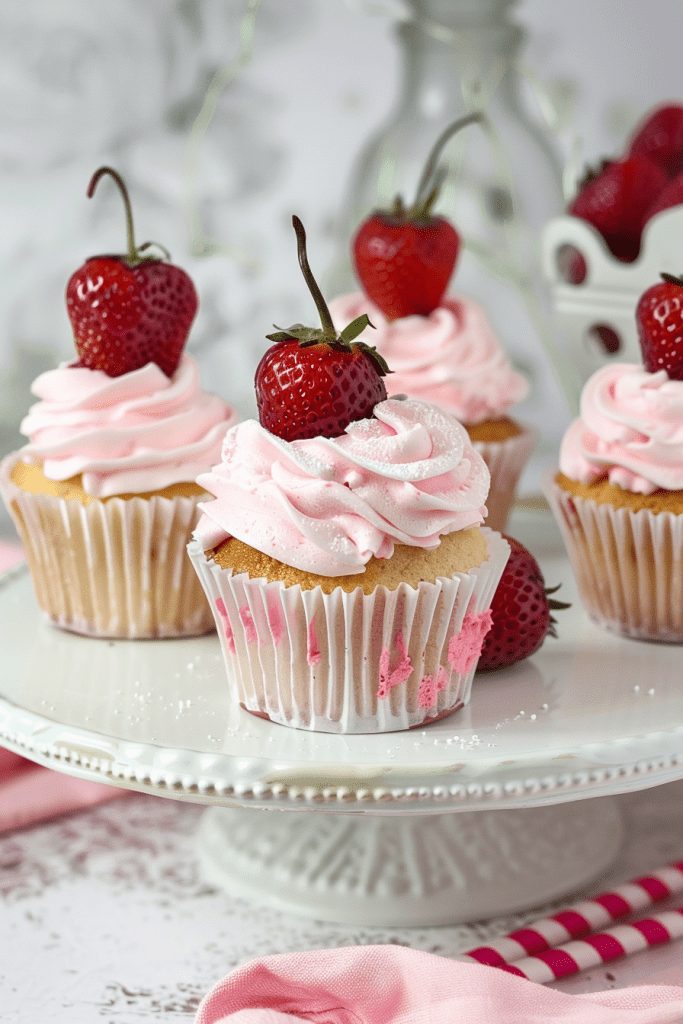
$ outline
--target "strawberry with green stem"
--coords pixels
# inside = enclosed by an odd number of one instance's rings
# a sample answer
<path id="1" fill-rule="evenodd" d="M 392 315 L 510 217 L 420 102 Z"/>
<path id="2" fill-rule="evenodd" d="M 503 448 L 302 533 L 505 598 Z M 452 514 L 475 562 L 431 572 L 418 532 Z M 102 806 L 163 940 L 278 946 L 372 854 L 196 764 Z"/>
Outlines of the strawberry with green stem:
<path id="1" fill-rule="evenodd" d="M 117 171 L 105 166 L 99 168 L 91 178 L 87 192 L 91 198 L 102 176 L 110 175 L 120 190 L 125 207 L 128 247 L 127 254 L 94 256 L 72 275 L 67 285 L 66 301 L 79 359 L 76 365 L 102 371 L 113 378 L 154 362 L 170 378 L 177 368 L 198 306 L 197 295 L 190 277 L 180 268 L 168 262 L 169 254 L 158 243 L 146 242 L 139 246 L 135 244 L 131 203 L 123 180 Z M 166 260 L 147 251 L 154 245 L 164 253 Z"/>
<path id="2" fill-rule="evenodd" d="M 414 203 L 407 210 L 401 196 L 397 196 L 391 209 L 376 211 L 360 225 L 353 242 L 353 254 L 357 274 L 367 296 L 390 321 L 412 315 L 428 316 L 439 304 L 444 294 L 456 263 L 461 241 L 456 230 L 448 220 L 432 213 L 448 170 L 438 163 L 444 146 L 456 132 L 473 123 L 486 123 L 482 113 L 472 113 L 454 122 L 439 136 L 430 153 L 419 183 Z"/>
<path id="3" fill-rule="evenodd" d="M 297 324 L 267 336 L 274 344 L 266 352 L 258 365 L 255 378 L 256 394 L 260 423 L 272 433 L 288 441 L 307 438 L 340 436 L 351 422 L 372 416 L 375 405 L 387 397 L 383 376 L 389 371 L 386 363 L 373 347 L 353 340 L 368 326 L 372 326 L 366 314 L 361 315 L 339 332 L 335 329 L 328 307 L 308 264 L 305 229 L 299 218 L 294 216 L 292 220 L 296 235 L 299 265 L 320 316 L 321 328 L 312 328 Z"/>

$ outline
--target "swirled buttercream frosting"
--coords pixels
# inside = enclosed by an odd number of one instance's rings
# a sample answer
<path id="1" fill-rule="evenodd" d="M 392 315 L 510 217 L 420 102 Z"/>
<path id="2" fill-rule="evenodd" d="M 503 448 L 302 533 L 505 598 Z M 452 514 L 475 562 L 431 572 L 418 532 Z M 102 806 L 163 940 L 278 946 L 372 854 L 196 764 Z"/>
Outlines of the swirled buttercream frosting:
<path id="1" fill-rule="evenodd" d="M 389 394 L 405 393 L 409 396 L 435 404 L 467 425 L 503 417 L 511 407 L 525 398 L 530 390 L 527 380 L 513 369 L 482 308 L 472 301 L 462 298 L 447 298 L 428 316 L 410 316 L 390 322 L 362 293 L 352 293 L 333 300 L 329 309 L 338 330 L 362 313 L 367 313 L 375 330 L 367 328 L 361 338 L 377 348 L 387 361 L 392 373 L 385 379 Z"/>
<path id="2" fill-rule="evenodd" d="M 232 536 L 276 559 L 301 570 L 330 577 L 362 572 L 370 557 L 390 558 L 396 542 L 426 548 L 437 548 L 441 535 L 480 524 L 486 515 L 485 503 L 490 481 L 487 465 L 473 448 L 464 427 L 435 407 L 416 401 L 389 399 L 375 406 L 374 417 L 351 423 L 341 437 L 286 441 L 270 433 L 254 420 L 245 421 L 227 431 L 220 464 L 198 477 L 198 483 L 216 497 L 199 505 L 203 512 L 195 534 L 206 551 Z"/>
<path id="3" fill-rule="evenodd" d="M 239 418 L 233 408 L 217 396 L 202 391 L 197 361 L 185 352 L 173 377 L 169 378 L 153 363 L 114 378 L 101 371 L 65 364 L 36 378 L 31 391 L 41 400 L 30 408 L 19 429 L 30 439 L 20 452 L 23 462 L 40 464 L 46 478 L 60 482 L 81 474 L 84 492 L 94 498 L 159 490 L 175 483 L 191 481 L 218 460 L 225 431 Z"/>
<path id="4" fill-rule="evenodd" d="M 566 477 L 588 484 L 606 477 L 611 484 L 635 493 L 649 494 L 659 489 L 683 490 L 683 381 L 669 379 L 665 370 L 649 373 L 641 365 L 616 363 L 601 368 L 589 378 L 583 388 L 579 418 L 570 425 L 563 439 L 560 452 L 560 470 Z"/>

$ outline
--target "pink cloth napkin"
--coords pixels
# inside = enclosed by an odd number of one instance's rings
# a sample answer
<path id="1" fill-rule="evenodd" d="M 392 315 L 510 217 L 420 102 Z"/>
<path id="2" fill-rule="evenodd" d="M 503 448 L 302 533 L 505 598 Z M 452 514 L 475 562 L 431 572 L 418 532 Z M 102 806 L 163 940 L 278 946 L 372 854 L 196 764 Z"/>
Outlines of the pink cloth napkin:
<path id="1" fill-rule="evenodd" d="M 40 766 L 0 746 L 0 833 L 32 824 L 38 821 L 85 808 L 129 794 L 115 787 L 79 779 Z"/>
<path id="2" fill-rule="evenodd" d="M 0 747 L 0 833 L 31 824 L 37 821 L 88 807 L 124 795 L 123 791 L 107 785 L 77 779 L 37 765 L 19 755 Z M 19 545 L 0 541 L 0 573 L 5 572 L 24 559 L 23 551 Z"/>
<path id="3" fill-rule="evenodd" d="M 254 960 L 236 969 L 211 990 L 199 1007 L 194 1024 L 296 1024 L 303 1021 L 319 1024 L 681 1024 L 683 1020 L 683 987 L 644 986 L 571 996 L 484 965 L 460 963 L 417 950 L 395 946 L 370 945 L 272 956 Z"/>

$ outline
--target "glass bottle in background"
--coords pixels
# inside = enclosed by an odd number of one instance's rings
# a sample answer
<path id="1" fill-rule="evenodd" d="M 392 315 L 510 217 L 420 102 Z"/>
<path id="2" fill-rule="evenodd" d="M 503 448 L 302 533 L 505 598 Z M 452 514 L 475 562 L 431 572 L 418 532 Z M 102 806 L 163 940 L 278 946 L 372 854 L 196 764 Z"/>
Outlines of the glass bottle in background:
<path id="1" fill-rule="evenodd" d="M 446 148 L 443 160 L 450 169 L 435 211 L 452 220 L 462 238 L 462 249 L 450 288 L 483 304 L 513 361 L 532 378 L 532 395 L 520 409 L 521 415 L 541 428 L 548 454 L 557 449 L 575 389 L 571 371 L 564 364 L 552 341 L 548 300 L 540 268 L 540 230 L 547 220 L 562 211 L 561 165 L 549 131 L 531 117 L 523 96 L 525 81 L 519 70 L 519 55 L 525 36 L 523 28 L 508 19 L 516 0 L 406 0 L 409 17 L 396 28 L 402 55 L 402 78 L 397 102 L 386 123 L 366 142 L 354 166 L 339 221 L 337 257 L 326 279 L 329 295 L 358 289 L 350 262 L 350 243 L 358 225 L 372 209 L 389 206 L 398 191 L 411 203 L 428 153 L 441 131 L 455 119 L 476 109 L 485 111 L 493 128 L 485 132 L 476 124 L 459 133 Z M 534 482 L 528 478 L 525 487 L 535 490 Z"/>

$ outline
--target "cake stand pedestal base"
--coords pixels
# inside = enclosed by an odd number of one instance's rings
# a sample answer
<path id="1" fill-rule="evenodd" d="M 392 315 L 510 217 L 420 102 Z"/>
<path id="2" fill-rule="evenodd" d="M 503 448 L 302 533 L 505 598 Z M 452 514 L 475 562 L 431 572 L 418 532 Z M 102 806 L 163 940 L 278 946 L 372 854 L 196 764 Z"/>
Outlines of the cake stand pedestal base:
<path id="1" fill-rule="evenodd" d="M 348 813 L 285 812 L 216 807 L 205 812 L 199 831 L 199 851 L 206 877 L 232 894 L 284 911 L 320 920 L 363 926 L 437 926 L 476 920 L 530 908 L 579 889 L 605 871 L 617 856 L 623 836 L 622 818 L 613 798 L 601 798 L 534 808 L 407 816 Z"/>

